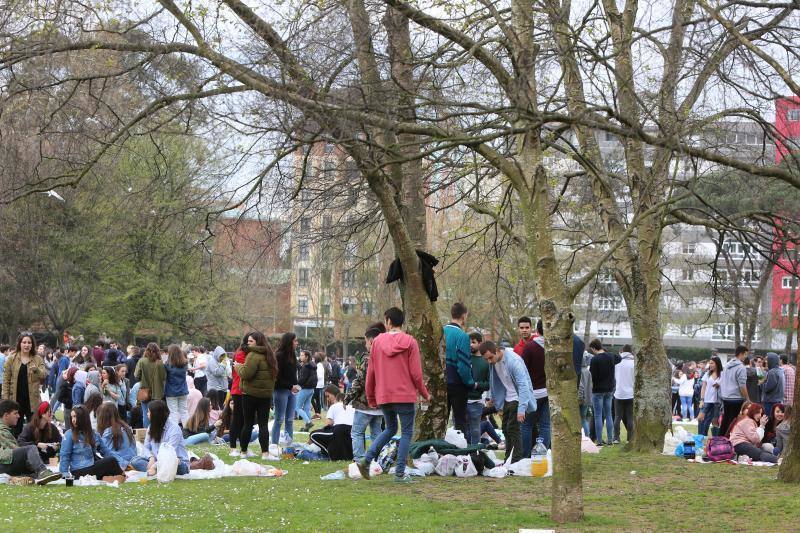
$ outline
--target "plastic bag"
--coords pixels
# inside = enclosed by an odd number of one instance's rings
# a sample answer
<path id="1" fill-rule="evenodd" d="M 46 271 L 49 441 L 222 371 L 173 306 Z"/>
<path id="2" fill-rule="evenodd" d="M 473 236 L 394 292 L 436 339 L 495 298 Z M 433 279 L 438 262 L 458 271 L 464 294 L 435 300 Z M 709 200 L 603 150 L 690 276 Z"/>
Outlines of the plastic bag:
<path id="1" fill-rule="evenodd" d="M 159 448 L 156 465 L 157 471 L 157 480 L 164 483 L 173 481 L 176 476 L 178 465 L 178 459 L 174 447 L 167 443 L 162 443 Z"/>
<path id="2" fill-rule="evenodd" d="M 0 484 L 8 484 L 11 476 L 8 474 L 3 473 L 5 474 L 0 474 Z"/>
<path id="3" fill-rule="evenodd" d="M 484 470 L 483 475 L 487 477 L 498 478 L 503 478 L 509 475 L 508 470 L 503 466 L 498 466 L 491 469 Z"/>
<path id="4" fill-rule="evenodd" d="M 690 435 L 686 429 L 682 426 L 678 426 L 674 431 L 674 436 L 681 442 L 682 442 L 689 439 Z"/>
<path id="5" fill-rule="evenodd" d="M 581 453 L 589 453 L 596 454 L 600 453 L 600 451 L 596 444 L 592 441 L 589 437 L 582 433 L 581 446 Z"/>
<path id="6" fill-rule="evenodd" d="M 663 455 L 671 455 L 675 454 L 676 447 L 683 442 L 678 438 L 670 432 L 666 431 L 664 438 L 664 444 L 662 452 Z"/>
<path id="7" fill-rule="evenodd" d="M 258 464 L 252 462 L 245 459 L 241 459 L 233 463 L 232 468 L 233 474 L 239 476 L 257 476 L 261 475 L 262 470 L 262 466 Z"/>
<path id="8" fill-rule="evenodd" d="M 324 476 L 320 476 L 321 481 L 322 480 L 343 480 L 346 478 L 345 474 L 343 470 L 339 470 L 337 471 Z"/>
<path id="9" fill-rule="evenodd" d="M 457 457 L 453 455 L 448 454 L 440 458 L 435 468 L 435 472 L 439 475 L 445 477 L 453 475 L 456 467 L 457 461 Z"/>
<path id="10" fill-rule="evenodd" d="M 356 463 L 350 463 L 348 467 L 348 477 L 351 479 L 362 479 L 362 476 Z"/>
<path id="11" fill-rule="evenodd" d="M 465 448 L 468 446 L 467 441 L 463 433 L 459 430 L 451 428 L 447 430 L 445 437 L 445 441 L 459 448 Z"/>
<path id="12" fill-rule="evenodd" d="M 370 466 L 369 472 L 371 477 L 377 476 L 382 474 L 384 471 L 380 465 L 375 461 L 373 459 L 373 461 Z"/>
<path id="13" fill-rule="evenodd" d="M 439 455 L 433 447 L 426 453 L 422 454 L 419 458 L 413 461 L 426 462 L 431 463 L 435 467 L 439 460 Z"/>
<path id="14" fill-rule="evenodd" d="M 470 477 L 474 477 L 478 475 L 477 470 L 470 456 L 468 455 L 457 456 L 456 466 L 454 472 L 457 477 L 465 478 Z"/>
<path id="15" fill-rule="evenodd" d="M 674 451 L 674 455 L 677 457 L 683 458 L 684 454 L 684 443 L 680 442 L 676 447 Z"/>
<path id="16" fill-rule="evenodd" d="M 380 452 L 376 460 L 383 471 L 388 471 L 395 462 L 397 457 L 398 442 L 396 440 L 392 440 L 384 446 Z"/>
<path id="17" fill-rule="evenodd" d="M 506 466 L 509 473 L 516 476 L 520 476 L 531 477 L 532 475 L 531 467 L 532 461 L 530 458 L 524 458 L 519 461 L 515 463 Z"/>
<path id="18" fill-rule="evenodd" d="M 435 469 L 435 464 L 427 461 L 422 461 L 418 459 L 413 460 L 414 467 L 425 475 L 430 475 L 434 473 Z"/>

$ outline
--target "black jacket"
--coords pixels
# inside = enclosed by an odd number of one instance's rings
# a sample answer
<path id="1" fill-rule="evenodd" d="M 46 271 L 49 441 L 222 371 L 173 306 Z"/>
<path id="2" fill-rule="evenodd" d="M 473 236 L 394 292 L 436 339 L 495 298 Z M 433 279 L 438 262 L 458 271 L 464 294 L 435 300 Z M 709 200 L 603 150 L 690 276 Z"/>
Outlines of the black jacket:
<path id="1" fill-rule="evenodd" d="M 438 290 L 435 279 L 433 269 L 439 262 L 437 258 L 421 250 L 415 250 L 420 260 L 420 267 L 426 292 L 432 302 L 438 301 Z M 402 266 L 399 259 L 395 259 L 390 265 L 388 274 L 386 280 L 387 284 L 397 281 L 403 281 L 403 275 Z"/>
<path id="2" fill-rule="evenodd" d="M 141 355 L 137 355 L 127 359 L 126 363 L 127 369 L 127 376 L 129 380 L 131 387 L 140 381 L 135 376 L 135 370 L 138 362 L 141 358 Z"/>
<path id="3" fill-rule="evenodd" d="M 593 356 L 590 363 L 590 371 L 592 379 L 592 389 L 593 393 L 608 393 L 614 391 L 615 379 L 615 364 L 614 355 L 608 352 L 603 352 Z"/>
<path id="4" fill-rule="evenodd" d="M 308 363 L 301 366 L 299 370 L 297 382 L 303 389 L 315 389 L 317 382 L 316 366 L 311 363 Z"/>
<path id="5" fill-rule="evenodd" d="M 284 353 L 280 351 L 276 352 L 278 366 L 278 373 L 275 384 L 275 389 L 291 389 L 293 386 L 298 384 L 297 373 L 297 360 L 294 353 Z"/>

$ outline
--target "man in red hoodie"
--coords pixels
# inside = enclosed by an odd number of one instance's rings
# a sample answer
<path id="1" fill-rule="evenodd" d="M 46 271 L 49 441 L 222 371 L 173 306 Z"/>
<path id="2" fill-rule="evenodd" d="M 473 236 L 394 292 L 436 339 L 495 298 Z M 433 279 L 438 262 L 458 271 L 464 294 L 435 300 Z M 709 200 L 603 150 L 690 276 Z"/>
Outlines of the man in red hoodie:
<path id="1" fill-rule="evenodd" d="M 381 407 L 385 422 L 385 429 L 372 443 L 364 458 L 356 462 L 364 479 L 369 479 L 369 466 L 382 449 L 397 432 L 399 419 L 401 434 L 397 455 L 395 481 L 402 483 L 411 482 L 411 477 L 405 473 L 408 452 L 413 432 L 417 393 L 429 402 L 430 395 L 425 386 L 423 379 L 419 346 L 414 338 L 401 330 L 404 320 L 404 314 L 400 309 L 393 307 L 384 312 L 384 316 L 387 332 L 377 336 L 372 344 L 366 380 L 366 395 L 370 407 Z"/>
<path id="2" fill-rule="evenodd" d="M 523 316 L 518 319 L 518 329 L 520 336 L 520 340 L 514 348 L 514 352 L 521 356 L 526 344 L 533 339 L 533 335 L 532 322 L 530 318 L 526 316 Z"/>

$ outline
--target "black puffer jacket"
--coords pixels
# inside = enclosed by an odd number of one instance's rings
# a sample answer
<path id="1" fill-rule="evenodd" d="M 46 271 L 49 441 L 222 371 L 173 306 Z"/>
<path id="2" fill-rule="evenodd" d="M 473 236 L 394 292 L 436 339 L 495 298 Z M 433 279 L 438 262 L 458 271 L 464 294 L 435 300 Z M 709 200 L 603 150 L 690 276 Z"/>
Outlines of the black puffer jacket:
<path id="1" fill-rule="evenodd" d="M 299 368 L 297 383 L 304 389 L 315 389 L 317 382 L 316 365 L 310 362 L 303 365 Z"/>
<path id="2" fill-rule="evenodd" d="M 297 371 L 297 359 L 294 353 L 286 353 L 279 351 L 275 353 L 278 365 L 278 373 L 275 385 L 275 389 L 289 389 L 298 384 Z"/>

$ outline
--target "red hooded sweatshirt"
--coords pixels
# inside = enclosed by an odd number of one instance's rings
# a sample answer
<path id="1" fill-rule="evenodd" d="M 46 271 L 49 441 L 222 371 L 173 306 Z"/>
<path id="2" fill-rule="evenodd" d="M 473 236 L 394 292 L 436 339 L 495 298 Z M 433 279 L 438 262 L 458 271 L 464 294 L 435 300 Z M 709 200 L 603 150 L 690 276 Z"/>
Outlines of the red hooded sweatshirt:
<path id="1" fill-rule="evenodd" d="M 370 406 L 377 406 L 394 403 L 416 403 L 418 393 L 425 398 L 429 395 L 423 380 L 419 347 L 415 339 L 410 335 L 400 331 L 378 334 L 372 345 L 366 380 L 366 396 Z"/>
<path id="2" fill-rule="evenodd" d="M 234 367 L 232 370 L 232 376 L 231 395 L 243 395 L 240 385 L 240 378 Z M 236 350 L 234 357 L 234 363 L 244 363 L 246 358 L 246 353 L 241 350 Z"/>

